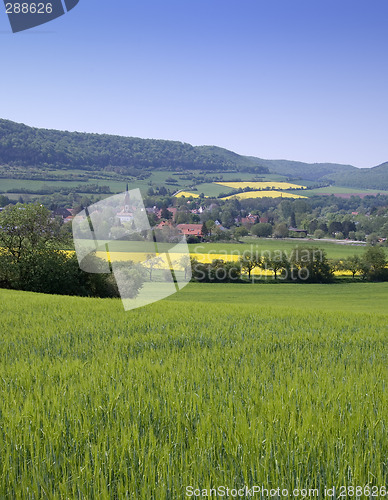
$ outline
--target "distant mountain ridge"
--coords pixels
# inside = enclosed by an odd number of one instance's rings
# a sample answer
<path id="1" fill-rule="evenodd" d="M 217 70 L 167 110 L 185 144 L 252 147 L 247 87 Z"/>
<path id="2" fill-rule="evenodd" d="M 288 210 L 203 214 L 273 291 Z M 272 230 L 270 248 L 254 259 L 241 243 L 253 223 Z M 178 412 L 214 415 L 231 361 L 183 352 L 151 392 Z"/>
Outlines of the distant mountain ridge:
<path id="1" fill-rule="evenodd" d="M 343 186 L 356 187 L 362 189 L 388 189 L 388 162 L 369 169 L 359 169 L 350 165 L 323 163 L 310 164 L 296 161 L 282 160 L 270 160 L 241 155 L 229 150 L 215 146 L 195 146 L 177 141 L 135 138 L 104 134 L 72 132 L 36 128 L 0 118 L 0 165 L 16 165 L 26 167 L 54 167 L 59 169 L 110 170 L 125 174 L 134 169 L 145 170 L 160 169 L 174 171 L 190 170 L 251 172 L 259 174 L 272 173 L 280 174 L 295 179 L 301 179 L 320 182 L 329 182 Z"/>

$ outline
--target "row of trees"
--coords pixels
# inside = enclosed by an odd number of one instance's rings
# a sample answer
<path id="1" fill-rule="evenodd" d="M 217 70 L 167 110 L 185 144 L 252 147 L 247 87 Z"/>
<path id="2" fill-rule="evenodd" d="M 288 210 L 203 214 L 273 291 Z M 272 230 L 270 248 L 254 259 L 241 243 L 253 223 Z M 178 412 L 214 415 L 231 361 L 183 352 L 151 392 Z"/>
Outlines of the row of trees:
<path id="1" fill-rule="evenodd" d="M 226 262 L 220 259 L 215 260 L 211 263 L 202 263 L 195 259 L 191 259 L 192 272 L 193 280 L 201 282 L 233 282 L 241 280 L 244 276 L 251 280 L 256 275 L 255 270 L 260 269 L 259 277 L 271 275 L 274 280 L 305 282 L 310 283 L 329 283 L 333 281 L 335 271 L 347 271 L 351 273 L 353 280 L 357 276 L 369 281 L 384 281 L 388 280 L 387 258 L 383 248 L 379 247 L 368 247 L 363 255 L 349 257 L 343 260 L 329 260 L 324 251 L 318 248 L 297 248 L 289 252 L 280 250 L 259 252 L 245 252 L 238 261 Z"/>
<path id="2" fill-rule="evenodd" d="M 246 275 L 250 281 L 253 277 L 253 273 L 256 269 L 260 269 L 262 275 L 267 276 L 272 272 L 274 280 L 279 278 L 285 281 L 294 281 L 312 283 L 326 283 L 332 281 L 333 277 L 333 273 L 324 251 L 316 248 L 308 248 L 302 249 L 296 248 L 289 254 L 283 251 L 265 252 L 261 253 L 257 252 L 246 252 L 240 257 L 239 261 L 230 262 L 226 262 L 220 259 L 213 260 L 213 263 L 202 263 L 195 259 L 192 259 L 192 276 L 194 280 L 201 282 L 234 282 L 242 279 L 242 275 Z"/>
<path id="3" fill-rule="evenodd" d="M 384 281 L 388 280 L 388 269 L 386 269 L 387 262 L 386 253 L 382 247 L 370 246 L 366 250 L 363 255 L 360 256 L 356 255 L 350 256 L 343 260 L 332 261 L 332 266 L 333 270 L 342 271 L 347 271 L 351 273 L 354 280 L 356 276 L 360 276 L 363 280 L 378 281 Z"/>

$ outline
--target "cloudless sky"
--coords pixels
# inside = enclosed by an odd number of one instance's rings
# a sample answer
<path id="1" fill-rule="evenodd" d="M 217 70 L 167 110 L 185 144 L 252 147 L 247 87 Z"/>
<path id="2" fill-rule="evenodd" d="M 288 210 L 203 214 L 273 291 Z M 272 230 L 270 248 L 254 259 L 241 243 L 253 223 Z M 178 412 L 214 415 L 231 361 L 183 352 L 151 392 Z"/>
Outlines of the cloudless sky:
<path id="1" fill-rule="evenodd" d="M 176 140 L 198 145 L 209 144 L 224 147 L 239 153 L 263 158 L 352 164 L 359 167 L 371 167 L 388 160 L 388 0 L 81 0 L 77 7 L 60 18 L 33 30 L 12 34 L 3 4 L 0 5 L 0 117 L 40 127 Z"/>

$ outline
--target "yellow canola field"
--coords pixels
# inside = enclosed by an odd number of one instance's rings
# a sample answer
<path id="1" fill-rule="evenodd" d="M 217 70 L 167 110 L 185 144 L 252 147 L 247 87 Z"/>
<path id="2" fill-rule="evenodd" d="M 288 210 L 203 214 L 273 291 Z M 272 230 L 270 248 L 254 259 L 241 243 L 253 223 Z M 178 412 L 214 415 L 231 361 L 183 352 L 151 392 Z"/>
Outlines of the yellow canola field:
<path id="1" fill-rule="evenodd" d="M 174 196 L 176 197 L 184 197 L 188 198 L 190 197 L 197 198 L 200 196 L 197 194 L 184 191 L 181 191 Z"/>
<path id="2" fill-rule="evenodd" d="M 140 252 L 109 252 L 110 261 L 132 261 L 137 263 L 145 261 L 149 254 Z M 210 263 L 214 260 L 219 259 L 228 262 L 235 262 L 239 260 L 239 255 L 227 255 L 222 253 L 218 254 L 212 253 L 210 254 L 194 253 L 189 256 L 196 259 L 202 263 Z M 179 262 L 182 258 L 182 254 L 169 253 L 169 257 L 172 264 L 178 268 L 183 269 L 179 264 Z M 264 271 L 259 269 L 255 269 L 252 274 L 271 276 L 273 273 L 269 271 Z M 155 269 L 168 269 L 169 265 L 165 258 Z M 106 252 L 97 252 L 96 256 L 105 260 Z"/>
<path id="3" fill-rule="evenodd" d="M 249 181 L 245 182 L 218 182 L 214 183 L 217 184 L 228 187 L 236 189 L 243 189 L 248 187 L 250 188 L 259 190 L 268 188 L 276 190 L 299 189 L 306 189 L 306 186 L 298 185 L 286 182 L 260 182 Z"/>
<path id="4" fill-rule="evenodd" d="M 299 195 L 297 194 L 278 191 L 250 191 L 248 192 L 239 193 L 222 198 L 222 200 L 237 198 L 241 199 L 260 198 L 266 197 L 273 198 L 280 198 L 278 197 L 285 198 L 308 198 L 305 196 Z"/>
<path id="5" fill-rule="evenodd" d="M 212 253 L 208 254 L 200 253 L 191 253 L 190 257 L 197 259 L 200 263 L 210 263 L 214 260 L 219 259 L 228 262 L 237 262 L 240 256 L 221 253 Z M 136 252 L 109 252 L 110 261 L 132 261 L 136 263 L 146 261 L 148 253 Z M 183 267 L 178 264 L 183 254 L 174 253 L 170 253 L 169 256 L 171 263 L 179 269 L 183 269 Z M 268 276 L 273 276 L 272 271 L 257 268 L 252 271 L 253 275 Z M 336 271 L 333 273 L 337 276 L 350 276 L 353 274 L 349 271 Z M 164 258 L 160 266 L 156 266 L 155 269 L 166 269 L 170 266 Z M 106 252 L 97 252 L 96 256 L 105 260 Z M 72 253 L 70 250 L 65 253 Z"/>

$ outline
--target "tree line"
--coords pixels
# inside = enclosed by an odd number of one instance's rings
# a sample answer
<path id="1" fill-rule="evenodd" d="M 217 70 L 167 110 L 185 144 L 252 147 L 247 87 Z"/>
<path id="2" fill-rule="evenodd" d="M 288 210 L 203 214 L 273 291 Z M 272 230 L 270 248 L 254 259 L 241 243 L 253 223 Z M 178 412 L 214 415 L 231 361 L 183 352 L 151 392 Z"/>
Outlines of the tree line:
<path id="1" fill-rule="evenodd" d="M 347 272 L 352 275 L 353 280 L 357 277 L 366 281 L 388 281 L 387 259 L 384 249 L 380 247 L 369 246 L 361 256 L 356 255 L 340 260 L 328 259 L 325 251 L 319 248 L 296 247 L 290 252 L 279 250 L 258 252 L 244 252 L 237 261 L 225 261 L 221 259 L 215 259 L 210 263 L 201 262 L 195 258 L 191 258 L 192 276 L 194 281 L 203 282 L 214 282 L 218 283 L 252 281 L 272 279 L 282 281 L 305 283 L 330 283 L 334 281 L 336 271 Z"/>

